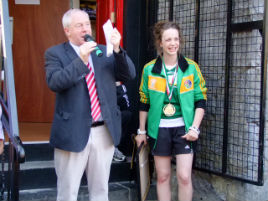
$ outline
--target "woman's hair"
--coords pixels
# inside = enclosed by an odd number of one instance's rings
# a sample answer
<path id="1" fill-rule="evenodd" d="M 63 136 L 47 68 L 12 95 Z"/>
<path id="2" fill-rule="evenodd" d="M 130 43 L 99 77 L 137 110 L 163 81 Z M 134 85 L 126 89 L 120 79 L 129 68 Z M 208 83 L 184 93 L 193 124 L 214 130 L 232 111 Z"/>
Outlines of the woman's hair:
<path id="1" fill-rule="evenodd" d="M 153 34 L 154 36 L 154 41 L 155 47 L 159 55 L 161 55 L 163 54 L 162 47 L 161 49 L 160 45 L 162 38 L 162 36 L 164 31 L 170 29 L 170 28 L 175 29 L 178 31 L 179 35 L 179 40 L 180 44 L 179 53 L 183 44 L 183 38 L 181 33 L 181 29 L 179 25 L 177 23 L 169 21 L 158 21 L 154 26 Z"/>

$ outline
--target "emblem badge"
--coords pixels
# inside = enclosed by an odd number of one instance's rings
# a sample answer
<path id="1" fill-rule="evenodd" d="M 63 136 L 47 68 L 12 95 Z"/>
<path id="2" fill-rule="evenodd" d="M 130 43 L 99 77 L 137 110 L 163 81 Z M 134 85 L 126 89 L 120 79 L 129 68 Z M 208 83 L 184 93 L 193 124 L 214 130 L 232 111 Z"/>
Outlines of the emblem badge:
<path id="1" fill-rule="evenodd" d="M 184 86 L 188 89 L 190 89 L 192 86 L 192 82 L 190 80 L 186 80 L 184 83 Z"/>

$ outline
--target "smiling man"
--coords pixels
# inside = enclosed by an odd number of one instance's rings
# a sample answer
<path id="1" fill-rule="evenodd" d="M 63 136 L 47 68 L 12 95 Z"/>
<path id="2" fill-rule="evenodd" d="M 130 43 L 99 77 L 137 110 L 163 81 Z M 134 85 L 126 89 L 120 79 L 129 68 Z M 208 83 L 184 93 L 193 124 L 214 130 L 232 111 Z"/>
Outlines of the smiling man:
<path id="1" fill-rule="evenodd" d="M 135 77 L 135 69 L 134 65 L 123 49 L 119 46 L 121 38 L 120 33 L 114 28 L 110 40 L 113 46 L 113 54 L 109 57 L 104 56 L 98 57 L 94 51 L 97 45 L 94 41 L 85 42 L 84 38 L 86 34 L 92 35 L 91 25 L 89 17 L 87 13 L 78 9 L 71 9 L 65 13 L 62 19 L 63 27 L 69 41 L 55 46 L 48 49 L 45 54 L 45 66 L 47 83 L 49 88 L 56 93 L 56 98 L 54 118 L 51 130 L 50 142 L 54 149 L 55 168 L 57 176 L 57 201 L 76 201 L 82 176 L 85 170 L 87 176 L 89 193 L 89 200 L 100 201 L 108 201 L 108 184 L 110 169 L 114 151 L 114 146 L 118 145 L 121 135 L 121 116 L 117 106 L 116 89 L 115 81 L 120 81 L 125 82 Z M 99 48 L 106 56 L 106 47 L 100 44 Z"/>

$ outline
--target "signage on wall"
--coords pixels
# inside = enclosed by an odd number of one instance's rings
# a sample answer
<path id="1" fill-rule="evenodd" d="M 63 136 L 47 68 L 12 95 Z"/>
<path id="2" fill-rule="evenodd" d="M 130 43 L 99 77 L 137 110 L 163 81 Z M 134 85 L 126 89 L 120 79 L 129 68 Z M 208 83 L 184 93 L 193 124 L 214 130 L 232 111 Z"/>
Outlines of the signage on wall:
<path id="1" fill-rule="evenodd" d="M 40 0 L 15 0 L 15 4 L 21 4 L 36 5 L 40 5 Z"/>

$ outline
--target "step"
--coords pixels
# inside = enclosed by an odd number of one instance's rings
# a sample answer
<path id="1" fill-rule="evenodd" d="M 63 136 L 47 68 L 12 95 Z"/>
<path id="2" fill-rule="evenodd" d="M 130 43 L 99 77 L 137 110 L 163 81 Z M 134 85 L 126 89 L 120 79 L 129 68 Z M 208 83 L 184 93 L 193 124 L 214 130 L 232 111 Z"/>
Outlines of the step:
<path id="1" fill-rule="evenodd" d="M 37 201 L 56 200 L 56 178 L 53 160 L 53 148 L 47 143 L 28 144 L 24 145 L 26 153 L 26 162 L 20 165 L 20 200 Z M 112 162 L 109 190 L 109 196 L 111 201 L 130 200 L 138 200 L 137 195 L 137 188 L 134 181 L 136 174 L 135 170 L 130 170 L 130 158 L 129 156 L 126 162 Z M 193 182 L 194 190 L 193 201 L 205 200 L 208 201 L 224 201 L 223 197 L 218 195 L 210 184 L 194 173 Z M 84 176 L 82 180 L 82 184 L 79 195 L 79 201 L 88 200 L 88 194 L 86 184 L 86 177 Z M 156 200 L 156 191 L 155 184 L 152 183 L 147 200 Z M 7 163 L 5 166 L 5 170 L 7 170 Z M 8 153 L 6 148 L 6 158 Z M 156 182 L 154 178 L 152 182 Z M 7 174 L 5 174 L 5 175 L 7 179 Z"/>
<path id="2" fill-rule="evenodd" d="M 24 144 L 24 147 L 26 155 L 25 162 L 20 164 L 20 174 L 19 172 L 20 178 L 20 189 L 26 190 L 27 189 L 51 188 L 56 187 L 56 177 L 53 160 L 54 150 L 49 144 L 48 142 L 40 142 L 36 143 L 28 143 Z M 124 162 L 113 162 L 111 167 L 110 182 L 129 181 L 134 180 L 135 173 L 130 168 L 130 164 L 131 158 L 127 156 L 127 160 Z M 8 147 L 5 147 L 5 160 L 7 163 L 8 157 Z M 82 179 L 82 184 L 86 184 L 86 179 L 85 174 Z M 6 163 L 4 168 L 5 172 L 8 170 L 8 164 Z M 7 172 L 5 175 L 7 179 Z"/>
<path id="3" fill-rule="evenodd" d="M 40 160 L 44 161 L 53 160 L 54 154 L 54 148 L 49 145 L 48 141 L 44 141 L 40 142 L 23 142 L 23 145 L 25 153 L 25 160 L 28 161 L 40 161 Z M 6 141 L 4 150 L 5 162 L 8 161 L 9 157 L 9 148 L 8 141 L 7 143 Z"/>
<path id="4" fill-rule="evenodd" d="M 42 142 L 29 142 L 23 143 L 23 146 L 25 150 L 26 156 L 26 161 L 40 161 L 40 160 L 44 161 L 53 160 L 54 156 L 54 148 L 50 145 L 48 141 L 44 141 Z"/>
<path id="5" fill-rule="evenodd" d="M 110 183 L 109 184 L 109 200 L 112 201 L 138 201 L 136 185 L 134 182 L 112 182 Z M 47 188 L 45 189 L 21 190 L 20 193 L 20 201 L 49 201 L 56 200 L 56 188 Z M 81 186 L 79 191 L 78 200 L 79 201 L 88 201 L 88 193 L 87 186 Z M 156 185 L 152 185 L 146 201 L 156 201 L 155 186 Z"/>
<path id="6" fill-rule="evenodd" d="M 33 161 L 31 162 L 26 162 L 22 164 L 21 163 L 20 169 L 20 189 L 30 189 L 47 188 L 56 187 L 56 176 L 54 166 L 54 162 L 52 161 Z M 128 162 L 113 162 L 111 168 L 110 178 L 109 181 L 111 182 L 128 181 L 134 180 L 134 173 L 130 168 L 130 162 L 126 161 Z M 82 184 L 86 184 L 86 176 L 84 175 L 82 179 Z"/>

